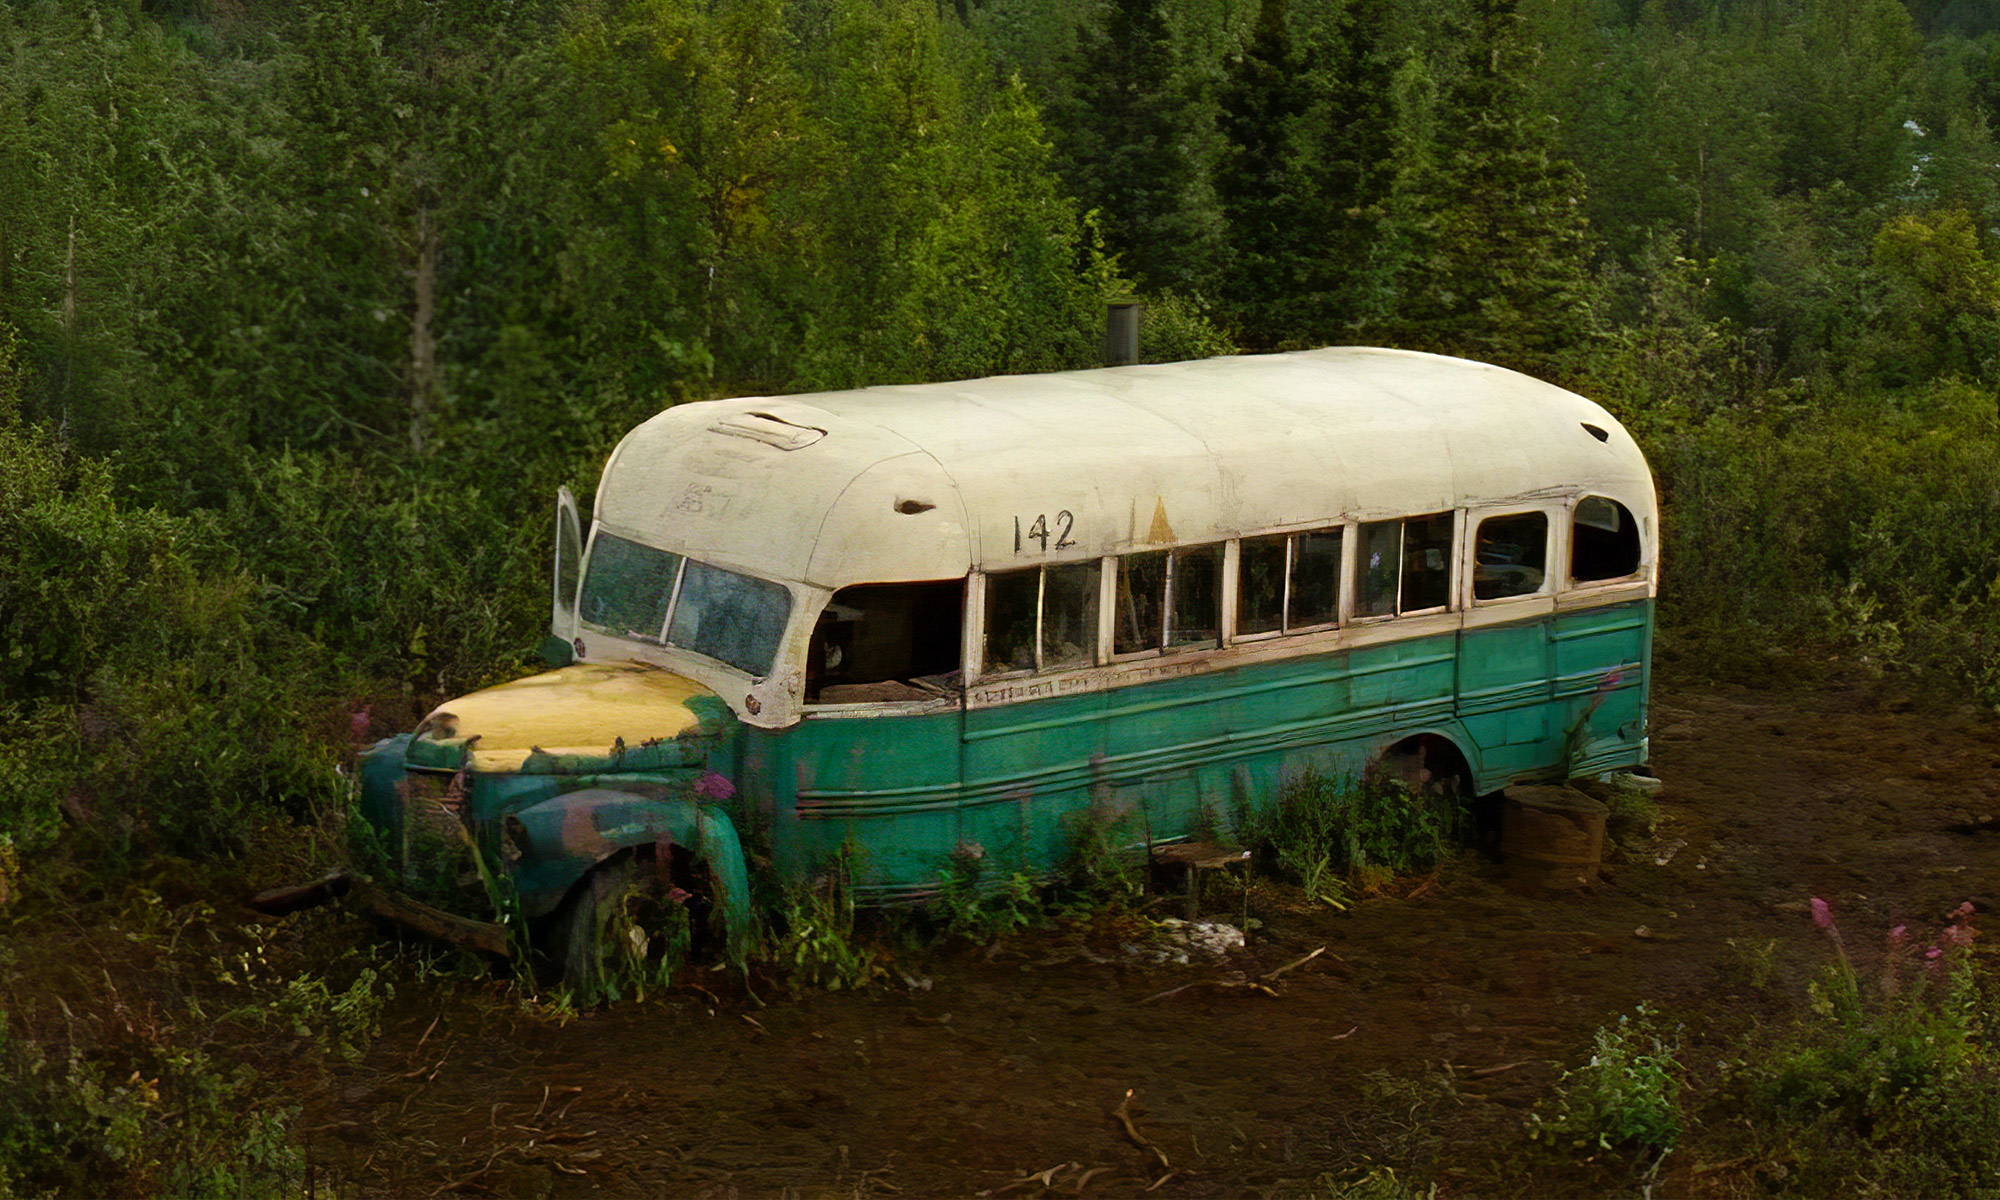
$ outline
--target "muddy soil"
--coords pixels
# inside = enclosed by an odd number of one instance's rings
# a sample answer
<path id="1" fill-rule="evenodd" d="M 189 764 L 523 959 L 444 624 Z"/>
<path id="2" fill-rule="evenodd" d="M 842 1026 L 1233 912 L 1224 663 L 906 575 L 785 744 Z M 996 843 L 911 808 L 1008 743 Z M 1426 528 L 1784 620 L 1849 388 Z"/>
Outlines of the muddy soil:
<path id="1" fill-rule="evenodd" d="M 1724 1052 L 1796 1010 L 1803 982 L 1828 956 L 1806 913 L 1809 896 L 1831 901 L 1860 957 L 1896 921 L 1926 927 L 1959 902 L 2000 903 L 2000 788 L 2000 730 L 1988 716 L 1904 700 L 1861 681 L 1783 693 L 1668 682 L 1656 694 L 1654 746 L 1664 820 L 1653 837 L 1631 836 L 1593 887 L 1546 891 L 1473 852 L 1339 912 L 1279 883 L 1256 882 L 1248 902 L 1256 927 L 1248 948 L 1221 961 L 1159 962 L 1137 919 L 1111 919 L 1004 940 L 996 951 L 897 960 L 910 978 L 860 993 L 766 994 L 760 1007 L 718 975 L 659 1000 L 581 1014 L 563 1024 L 515 1005 L 404 994 L 383 1038 L 334 1093 L 309 1100 L 307 1123 L 324 1129 L 314 1154 L 367 1194 L 782 1196 L 1134 1195 L 1296 1194 L 1378 1164 L 1456 1195 L 1589 1192 L 1614 1176 L 1543 1177 L 1522 1153 L 1525 1116 L 1588 1051 L 1593 1032 L 1644 1001 L 1686 1025 L 1684 1058 Z M 1669 1193 L 1739 1194 L 1748 1182 L 1704 1160 L 1698 1128 L 1662 1180 Z M 1222 984 L 1272 971 L 1320 946 L 1326 953 L 1271 982 L 1275 995 Z M 1241 892 L 1219 882 L 1207 891 L 1208 916 L 1240 921 Z"/>

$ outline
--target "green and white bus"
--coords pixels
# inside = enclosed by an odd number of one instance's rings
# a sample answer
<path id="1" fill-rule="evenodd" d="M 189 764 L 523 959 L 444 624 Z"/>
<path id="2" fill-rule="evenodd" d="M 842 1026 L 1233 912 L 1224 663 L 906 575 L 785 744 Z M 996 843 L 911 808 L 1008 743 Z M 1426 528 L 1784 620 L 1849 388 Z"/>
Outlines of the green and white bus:
<path id="1" fill-rule="evenodd" d="M 996 866 L 1035 873 L 1054 865 L 1070 813 L 1128 814 L 1155 846 L 1274 799 L 1284 778 L 1306 770 L 1358 773 L 1378 761 L 1474 796 L 1517 782 L 1643 765 L 1658 538 L 1654 482 L 1634 438 L 1593 401 L 1511 371 L 1453 358 L 1378 349 L 1338 349 L 678 405 L 628 433 L 604 468 L 587 529 L 566 494 L 559 508 L 553 626 L 574 661 L 556 670 L 453 701 L 364 760 L 366 811 L 407 839 L 412 806 L 446 810 L 509 866 L 528 916 L 603 903 L 609 865 L 683 854 L 702 859 L 740 917 L 746 868 L 737 835 L 754 830 L 780 875 L 806 872 L 851 838 L 867 851 L 867 890 L 881 900 L 932 888 L 953 851 L 975 846 Z"/>

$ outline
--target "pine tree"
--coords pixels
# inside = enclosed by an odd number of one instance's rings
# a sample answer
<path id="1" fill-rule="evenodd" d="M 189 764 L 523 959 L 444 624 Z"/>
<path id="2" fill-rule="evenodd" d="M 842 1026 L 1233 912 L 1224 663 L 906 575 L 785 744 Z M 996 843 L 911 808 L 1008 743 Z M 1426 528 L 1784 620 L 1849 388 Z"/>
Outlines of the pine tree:
<path id="1" fill-rule="evenodd" d="M 1096 210 L 1109 248 L 1118 254 L 1124 271 L 1151 289 L 1197 287 L 1208 273 L 1205 248 L 1212 232 L 1204 227 L 1194 198 L 1199 180 L 1190 145 L 1196 96 L 1181 67 L 1161 0 L 1112 0 L 1101 24 L 1086 26 L 1079 37 L 1073 94 L 1057 106 L 1064 177 L 1087 210 Z"/>
<path id="2" fill-rule="evenodd" d="M 1438 160 L 1418 181 L 1408 229 L 1417 256 L 1401 281 L 1400 323 L 1407 341 L 1546 369 L 1592 331 L 1594 295 L 1582 173 L 1556 153 L 1550 120 L 1527 104 L 1528 52 L 1515 35 L 1514 0 L 1481 0 L 1476 26 L 1466 44 L 1464 71 L 1446 88 L 1438 118 Z"/>
<path id="3" fill-rule="evenodd" d="M 1231 65 L 1222 90 L 1219 123 L 1226 145 L 1216 172 L 1215 189 L 1224 225 L 1226 254 L 1218 291 L 1244 343 L 1253 346 L 1281 344 L 1298 332 L 1302 295 L 1314 290 L 1325 249 L 1319 243 L 1310 164 L 1301 141 L 1300 123 L 1314 100 L 1290 35 L 1284 0 L 1263 0 L 1258 23 L 1249 43 Z"/>

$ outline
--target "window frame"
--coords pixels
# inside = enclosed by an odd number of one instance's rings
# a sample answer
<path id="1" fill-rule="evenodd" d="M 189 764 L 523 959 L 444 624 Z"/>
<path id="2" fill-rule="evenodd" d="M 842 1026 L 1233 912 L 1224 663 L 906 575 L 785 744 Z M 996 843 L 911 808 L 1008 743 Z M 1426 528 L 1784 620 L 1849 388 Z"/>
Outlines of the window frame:
<path id="1" fill-rule="evenodd" d="M 1561 589 L 1560 581 L 1567 577 L 1568 560 L 1566 539 L 1561 535 L 1568 506 L 1528 505 L 1499 505 L 1464 510 L 1466 531 L 1464 552 L 1462 601 L 1468 610 L 1495 605 L 1515 604 L 1552 596 Z M 1488 520 L 1540 515 L 1545 521 L 1544 563 L 1542 581 L 1535 591 L 1481 599 L 1475 592 L 1479 530 Z"/>
<path id="2" fill-rule="evenodd" d="M 1602 492 L 1586 492 L 1572 497 L 1562 508 L 1562 530 L 1563 554 L 1561 566 L 1561 592 L 1576 592 L 1630 585 L 1648 579 L 1648 537 L 1644 523 L 1630 505 L 1618 497 Z M 1574 576 L 1576 511 L 1586 500 L 1599 499 L 1615 504 L 1632 524 L 1637 552 L 1634 569 L 1626 574 L 1590 580 L 1577 580 Z"/>
<path id="3" fill-rule="evenodd" d="M 973 573 L 968 580 L 968 590 L 977 594 L 977 623 L 967 620 L 965 638 L 970 661 L 979 664 L 975 679 L 984 680 L 1019 678 L 1048 672 L 1087 669 L 1103 665 L 1107 660 L 1103 654 L 1104 596 L 1103 576 L 1107 559 L 1085 558 Z M 1053 663 L 1045 662 L 1044 645 L 1048 573 L 1050 569 L 1095 567 L 1098 572 L 1096 610 L 1097 626 L 1086 658 Z M 990 581 L 997 577 L 1032 571 L 1036 572 L 1035 621 L 1033 640 L 1033 664 L 1029 667 L 990 672 L 987 668 L 987 640 L 990 628 L 988 604 Z"/>
<path id="4" fill-rule="evenodd" d="M 1149 547 L 1106 557 L 1104 561 L 1110 565 L 1102 572 L 1111 578 L 1113 604 L 1109 609 L 1100 604 L 1100 627 L 1109 634 L 1111 653 L 1094 665 L 1104 665 L 1218 650 L 1228 645 L 1233 606 L 1230 573 L 1233 557 L 1231 545 L 1241 539 L 1231 538 L 1216 541 Z M 1160 597 L 1160 615 L 1157 629 L 1158 645 L 1122 653 L 1115 651 L 1116 625 L 1115 596 L 1117 564 L 1126 558 L 1155 553 L 1166 554 L 1166 569 Z M 1213 640 L 1175 645 L 1172 641 L 1177 563 L 1182 555 L 1211 550 L 1216 553 L 1216 634 Z M 1107 625 L 1104 614 L 1111 611 L 1111 623 Z"/>
<path id="5" fill-rule="evenodd" d="M 1344 581 L 1352 608 L 1343 607 L 1351 614 L 1350 623 L 1372 625 L 1411 617 L 1430 616 L 1463 610 L 1461 589 L 1469 586 L 1469 576 L 1460 566 L 1468 522 L 1459 518 L 1468 511 L 1460 507 L 1354 522 L 1354 568 Z M 1445 558 L 1447 574 L 1444 604 L 1406 610 L 1402 607 L 1406 573 L 1405 564 L 1409 522 L 1446 517 L 1450 522 L 1450 534 Z M 1363 614 L 1361 610 L 1363 579 L 1360 559 L 1367 527 L 1396 523 L 1398 535 L 1395 597 L 1391 612 Z"/>
<path id="6" fill-rule="evenodd" d="M 1225 589 L 1229 600 L 1227 644 L 1252 644 L 1338 629 L 1347 622 L 1350 610 L 1349 598 L 1355 527 L 1353 522 L 1338 522 L 1288 530 L 1243 535 L 1228 540 L 1230 550 L 1226 563 Z M 1339 573 L 1334 595 L 1333 620 L 1294 625 L 1292 621 L 1293 578 L 1297 562 L 1297 540 L 1303 536 L 1340 534 Z M 1284 567 L 1280 587 L 1279 624 L 1276 629 L 1245 633 L 1241 630 L 1242 602 L 1242 544 L 1284 538 Z"/>

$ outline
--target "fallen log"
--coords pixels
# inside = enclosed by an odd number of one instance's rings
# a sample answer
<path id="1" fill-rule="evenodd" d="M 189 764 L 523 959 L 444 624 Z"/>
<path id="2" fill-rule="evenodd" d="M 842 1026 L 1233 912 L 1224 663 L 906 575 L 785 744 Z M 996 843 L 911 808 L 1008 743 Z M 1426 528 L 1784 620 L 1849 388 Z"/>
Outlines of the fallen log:
<path id="1" fill-rule="evenodd" d="M 248 907 L 270 916 L 284 916 L 297 911 L 326 904 L 346 894 L 352 883 L 352 877 L 344 870 L 335 870 L 320 879 L 301 885 L 268 889 L 244 901 Z"/>
<path id="2" fill-rule="evenodd" d="M 512 957 L 505 930 L 500 924 L 463 918 L 358 878 L 340 869 L 308 884 L 266 890 L 244 901 L 252 909 L 275 917 L 345 899 L 357 910 L 431 938 L 503 960 Z"/>

